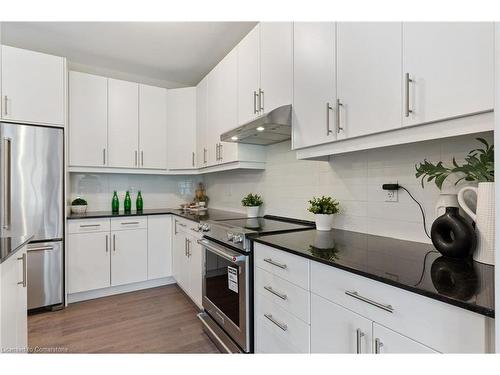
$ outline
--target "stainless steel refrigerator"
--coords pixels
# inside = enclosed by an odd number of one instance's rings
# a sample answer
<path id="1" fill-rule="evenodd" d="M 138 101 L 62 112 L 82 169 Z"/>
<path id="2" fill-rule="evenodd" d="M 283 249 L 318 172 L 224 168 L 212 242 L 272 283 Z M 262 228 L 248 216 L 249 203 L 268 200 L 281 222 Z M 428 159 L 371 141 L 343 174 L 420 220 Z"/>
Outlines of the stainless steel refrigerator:
<path id="1" fill-rule="evenodd" d="M 64 172 L 63 133 L 62 129 L 46 127 L 6 123 L 0 123 L 0 223 L 3 236 L 12 236 L 30 234 L 34 236 L 28 247 L 28 309 L 63 304 L 63 178 Z"/>

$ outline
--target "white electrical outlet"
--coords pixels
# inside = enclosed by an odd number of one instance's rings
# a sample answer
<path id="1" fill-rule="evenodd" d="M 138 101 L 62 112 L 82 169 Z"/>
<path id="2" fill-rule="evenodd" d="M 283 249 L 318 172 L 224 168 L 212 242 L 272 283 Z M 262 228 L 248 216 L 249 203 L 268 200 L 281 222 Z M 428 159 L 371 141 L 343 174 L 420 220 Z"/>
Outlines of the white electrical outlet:
<path id="1" fill-rule="evenodd" d="M 396 190 L 388 190 L 384 191 L 386 192 L 385 202 L 398 202 L 398 191 Z"/>

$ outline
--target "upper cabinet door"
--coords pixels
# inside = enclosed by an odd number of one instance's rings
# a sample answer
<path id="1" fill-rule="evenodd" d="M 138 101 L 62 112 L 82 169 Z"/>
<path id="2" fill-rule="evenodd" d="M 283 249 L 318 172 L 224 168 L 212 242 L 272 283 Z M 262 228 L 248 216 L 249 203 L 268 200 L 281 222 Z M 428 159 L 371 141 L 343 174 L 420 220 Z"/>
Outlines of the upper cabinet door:
<path id="1" fill-rule="evenodd" d="M 261 112 L 268 112 L 280 106 L 292 104 L 293 62 L 293 22 L 264 22 L 260 24 L 260 54 L 261 102 Z"/>
<path id="2" fill-rule="evenodd" d="M 191 169 L 196 167 L 196 87 L 172 89 L 167 90 L 167 126 L 168 136 L 167 140 L 168 164 L 168 169 Z"/>
<path id="3" fill-rule="evenodd" d="M 139 165 L 141 168 L 160 169 L 167 169 L 167 130 L 166 107 L 167 107 L 166 94 L 167 90 L 164 88 L 150 86 L 141 84 L 139 87 L 139 146 L 140 156 Z"/>
<path id="4" fill-rule="evenodd" d="M 138 139 L 138 84 L 130 82 L 113 79 L 108 79 L 108 132 L 109 160 L 108 165 L 111 167 L 118 167 L 133 168 L 139 166 Z"/>
<path id="5" fill-rule="evenodd" d="M 335 140 L 335 118 L 333 109 L 335 105 L 336 91 L 335 76 L 336 72 L 335 55 L 335 23 L 329 22 L 296 22 L 294 26 L 294 78 L 293 129 L 293 148 L 300 148 L 328 142 Z"/>
<path id="6" fill-rule="evenodd" d="M 69 164 L 72 166 L 85 166 L 98 167 L 107 165 L 107 78 L 78 72 L 71 71 L 69 74 Z"/>
<path id="7" fill-rule="evenodd" d="M 197 167 L 205 167 L 208 163 L 208 154 L 210 150 L 207 138 L 208 133 L 207 128 L 207 112 L 208 102 L 207 104 L 208 96 L 208 78 L 206 77 L 196 86 L 196 136 L 197 144 L 196 148 L 197 158 Z"/>
<path id="8" fill-rule="evenodd" d="M 403 97 L 403 125 L 410 125 L 470 114 L 493 109 L 494 105 L 494 24 L 483 22 L 476 23 L 468 22 L 432 22 L 426 23 L 419 22 L 415 23 L 403 23 L 403 92 L 410 91 Z M 411 81 L 407 82 L 406 73 Z"/>
<path id="9" fill-rule="evenodd" d="M 238 64 L 237 69 L 238 75 L 237 79 L 238 95 L 238 124 L 243 124 L 253 119 L 259 115 L 260 111 L 259 107 L 260 63 L 259 55 L 260 47 L 260 23 L 237 45 Z"/>
<path id="10" fill-rule="evenodd" d="M 65 120 L 65 80 L 64 76 L 65 68 L 65 62 L 64 58 L 7 46 L 1 46 L 2 50 L 1 72 L 2 78 L 1 92 L 2 96 L 2 119 L 22 122 L 64 126 Z"/>
<path id="11" fill-rule="evenodd" d="M 401 23 L 389 22 L 342 22 L 337 24 L 337 96 L 340 104 L 334 109 L 339 111 L 339 120 L 340 132 L 338 138 L 349 138 L 393 129 L 401 127 L 401 84 L 402 80 L 401 67 L 401 42 L 402 36 Z"/>

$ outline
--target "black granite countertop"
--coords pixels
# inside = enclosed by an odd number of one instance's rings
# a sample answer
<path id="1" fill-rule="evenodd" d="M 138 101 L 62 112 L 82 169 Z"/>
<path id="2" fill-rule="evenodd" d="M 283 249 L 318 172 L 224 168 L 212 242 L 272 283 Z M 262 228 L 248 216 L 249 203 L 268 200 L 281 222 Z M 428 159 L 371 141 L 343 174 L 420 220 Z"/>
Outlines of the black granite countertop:
<path id="1" fill-rule="evenodd" d="M 461 260 L 443 257 L 431 244 L 406 241 L 348 231 L 336 230 L 325 232 L 309 230 L 303 231 L 257 237 L 253 241 L 264 244 L 335 267 L 450 304 L 490 317 L 494 317 L 494 266 L 487 265 L 469 260 Z"/>
<path id="2" fill-rule="evenodd" d="M 2 263 L 12 255 L 14 254 L 34 237 L 31 235 L 21 235 L 19 236 L 0 237 L 0 263 Z"/>
<path id="3" fill-rule="evenodd" d="M 67 219 L 79 219 L 102 218 L 120 217 L 141 216 L 171 214 L 197 222 L 204 220 L 224 220 L 246 218 L 246 214 L 229 211 L 219 210 L 210 208 L 205 211 L 202 211 L 198 213 L 186 212 L 181 209 L 163 208 L 158 209 L 145 209 L 141 211 L 133 211 L 127 212 L 121 211 L 118 213 L 113 213 L 110 211 L 90 211 L 83 214 L 76 214 L 72 213 L 68 215 Z"/>

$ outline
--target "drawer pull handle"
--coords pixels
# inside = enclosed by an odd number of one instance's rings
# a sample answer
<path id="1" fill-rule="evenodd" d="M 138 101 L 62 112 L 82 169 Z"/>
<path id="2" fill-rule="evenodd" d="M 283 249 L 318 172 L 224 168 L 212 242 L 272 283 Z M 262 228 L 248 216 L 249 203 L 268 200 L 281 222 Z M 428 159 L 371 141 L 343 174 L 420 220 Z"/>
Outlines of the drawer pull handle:
<path id="1" fill-rule="evenodd" d="M 381 349 L 383 346 L 383 344 L 379 338 L 376 338 L 375 341 L 375 354 L 381 354 Z"/>
<path id="2" fill-rule="evenodd" d="M 134 222 L 122 222 L 121 225 L 136 225 L 140 224 L 140 222 L 136 222 L 138 221 Z"/>
<path id="3" fill-rule="evenodd" d="M 282 269 L 286 269 L 287 267 L 287 265 L 285 264 L 281 264 L 274 261 L 270 258 L 264 258 L 264 261 L 268 263 L 278 267 Z"/>
<path id="4" fill-rule="evenodd" d="M 372 300 L 367 298 L 360 295 L 355 291 L 345 291 L 345 294 L 349 296 L 354 298 L 372 305 L 381 309 L 388 312 L 393 313 L 394 311 L 393 307 L 390 305 L 385 305 Z"/>
<path id="5" fill-rule="evenodd" d="M 270 286 L 264 286 L 264 289 L 278 297 L 282 299 L 282 300 L 286 300 L 287 299 L 287 295 L 281 293 L 276 291 Z"/>
<path id="6" fill-rule="evenodd" d="M 362 352 L 362 347 L 361 340 L 362 338 L 365 334 L 358 328 L 356 331 L 356 352 L 357 354 L 361 354 Z"/>
<path id="7" fill-rule="evenodd" d="M 275 320 L 271 314 L 264 314 L 265 317 L 277 326 L 284 331 L 287 331 L 288 328 L 286 324 L 278 322 L 279 321 Z"/>
<path id="8" fill-rule="evenodd" d="M 100 227 L 100 224 L 83 224 L 85 225 L 80 225 L 80 228 L 87 228 L 96 227 Z"/>

